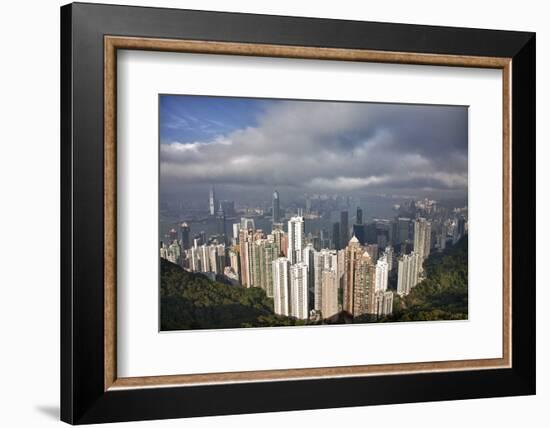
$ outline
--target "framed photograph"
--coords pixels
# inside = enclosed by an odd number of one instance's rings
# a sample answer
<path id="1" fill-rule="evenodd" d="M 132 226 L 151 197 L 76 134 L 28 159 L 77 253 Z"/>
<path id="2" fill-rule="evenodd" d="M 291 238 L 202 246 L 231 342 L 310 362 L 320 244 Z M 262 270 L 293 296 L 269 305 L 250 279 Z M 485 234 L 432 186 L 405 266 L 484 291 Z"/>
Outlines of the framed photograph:
<path id="1" fill-rule="evenodd" d="M 61 189 L 62 193 L 61 374 L 61 420 L 76 424 L 535 394 L 535 39 L 534 33 L 75 3 L 61 7 Z"/>

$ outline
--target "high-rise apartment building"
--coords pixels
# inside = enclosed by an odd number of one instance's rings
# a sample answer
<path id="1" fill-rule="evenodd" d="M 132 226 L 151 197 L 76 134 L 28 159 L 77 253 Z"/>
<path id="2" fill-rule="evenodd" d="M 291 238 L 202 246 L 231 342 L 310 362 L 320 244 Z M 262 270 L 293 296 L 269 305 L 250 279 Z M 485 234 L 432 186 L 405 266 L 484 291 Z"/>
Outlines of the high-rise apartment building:
<path id="1" fill-rule="evenodd" d="M 273 288 L 274 308 L 274 312 L 279 315 L 290 316 L 290 264 L 288 258 L 277 258 L 273 263 Z"/>
<path id="2" fill-rule="evenodd" d="M 393 291 L 377 291 L 375 297 L 375 314 L 379 317 L 390 315 L 393 313 Z"/>
<path id="3" fill-rule="evenodd" d="M 320 309 L 322 316 L 325 319 L 329 318 L 335 315 L 339 312 L 338 299 L 338 294 L 339 282 L 337 270 L 336 268 L 330 268 L 330 269 L 322 271 L 321 278 L 321 292 L 323 297 Z"/>
<path id="4" fill-rule="evenodd" d="M 419 255 L 422 261 L 428 257 L 430 253 L 431 241 L 431 223 L 424 218 L 419 218 L 415 220 L 414 227 L 414 245 L 413 249 L 415 253 Z"/>
<path id="5" fill-rule="evenodd" d="M 386 292 L 388 285 L 388 279 L 389 269 L 387 261 L 386 256 L 382 256 L 376 263 L 375 286 L 375 291 L 377 292 L 382 291 Z"/>
<path id="6" fill-rule="evenodd" d="M 299 216 L 294 216 L 289 220 L 288 225 L 288 258 L 291 264 L 295 264 L 302 261 L 303 252 L 304 246 L 304 221 L 303 217 Z"/>
<path id="7" fill-rule="evenodd" d="M 344 267 L 345 271 L 344 278 L 343 307 L 344 311 L 345 311 L 352 315 L 354 310 L 354 297 L 355 275 L 355 271 L 358 265 L 357 264 L 365 251 L 364 248 L 360 244 L 356 237 L 352 237 L 345 249 L 344 257 L 345 257 Z"/>
<path id="8" fill-rule="evenodd" d="M 336 279 L 337 286 L 339 286 L 338 265 L 338 258 L 336 250 L 323 249 L 320 251 L 314 253 L 314 274 L 313 279 L 314 287 L 314 302 L 313 306 L 315 310 L 320 311 L 322 310 L 323 293 L 322 288 L 322 272 L 326 270 L 334 269 L 337 276 Z"/>
<path id="9" fill-rule="evenodd" d="M 365 251 L 359 258 L 354 261 L 355 266 L 353 280 L 353 301 L 351 314 L 355 317 L 363 315 L 375 313 L 375 290 L 376 268 L 374 263 L 368 252 Z"/>
<path id="10" fill-rule="evenodd" d="M 240 271 L 241 285 L 247 288 L 251 287 L 253 282 L 252 273 L 252 258 L 253 250 L 254 234 L 253 229 L 249 229 L 241 228 L 239 235 L 239 244 L 240 266 Z"/>
<path id="11" fill-rule="evenodd" d="M 308 269 L 306 264 L 302 262 L 299 262 L 290 266 L 290 278 L 291 300 L 291 316 L 300 319 L 308 319 L 309 314 L 308 289 Z"/>
<path id="12" fill-rule="evenodd" d="M 401 256 L 398 261 L 398 276 L 397 293 L 401 296 L 405 296 L 409 294 L 412 288 L 416 286 L 419 281 L 419 266 L 421 262 L 420 256 L 414 252 L 410 253 L 410 254 Z"/>

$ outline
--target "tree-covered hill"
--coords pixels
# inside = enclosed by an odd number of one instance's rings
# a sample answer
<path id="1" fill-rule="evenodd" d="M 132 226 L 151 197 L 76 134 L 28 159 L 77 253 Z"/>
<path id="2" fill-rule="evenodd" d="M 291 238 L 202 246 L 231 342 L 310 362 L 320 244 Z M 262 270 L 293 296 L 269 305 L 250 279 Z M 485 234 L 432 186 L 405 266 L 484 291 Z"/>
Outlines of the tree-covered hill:
<path id="1" fill-rule="evenodd" d="M 426 272 L 426 278 L 412 289 L 411 293 L 403 298 L 395 297 L 394 302 L 394 314 L 385 320 L 390 321 L 453 320 L 468 318 L 468 240 L 467 235 L 453 246 L 440 253 L 434 253 L 429 256 L 424 263 L 424 268 Z"/>
<path id="2" fill-rule="evenodd" d="M 212 281 L 200 273 L 191 273 L 161 258 L 161 330 L 210 329 L 296 325 L 304 323 L 290 318 L 275 315 L 273 311 L 273 302 L 261 288 L 245 288 Z"/>

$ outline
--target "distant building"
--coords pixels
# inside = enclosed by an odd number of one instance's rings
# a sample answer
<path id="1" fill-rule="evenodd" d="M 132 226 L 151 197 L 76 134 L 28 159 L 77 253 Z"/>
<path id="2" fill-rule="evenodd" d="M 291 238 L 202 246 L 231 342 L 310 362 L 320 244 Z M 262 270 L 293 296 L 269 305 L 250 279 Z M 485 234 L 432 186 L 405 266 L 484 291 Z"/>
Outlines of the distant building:
<path id="1" fill-rule="evenodd" d="M 186 250 L 190 248 L 190 229 L 189 225 L 185 222 L 180 224 L 180 232 L 181 246 L 183 250 Z"/>
<path id="2" fill-rule="evenodd" d="M 342 211 L 340 214 L 340 241 L 341 243 L 346 242 L 348 242 L 349 238 L 349 218 L 348 211 Z"/>
<path id="3" fill-rule="evenodd" d="M 361 245 L 365 245 L 367 243 L 366 234 L 366 226 L 363 224 L 354 224 L 353 227 L 353 235 L 358 239 L 361 244 Z"/>
<path id="4" fill-rule="evenodd" d="M 340 238 L 340 222 L 335 222 L 337 223 L 333 223 L 332 230 L 332 247 L 336 250 L 340 250 L 342 244 Z"/>
<path id="5" fill-rule="evenodd" d="M 255 223 L 253 218 L 249 218 L 243 217 L 241 219 L 240 225 L 240 229 L 243 230 L 255 230 Z"/>
<path id="6" fill-rule="evenodd" d="M 358 225 L 362 225 L 363 223 L 363 212 L 361 208 L 359 207 L 357 207 L 356 216 L 356 224 Z"/>
<path id="7" fill-rule="evenodd" d="M 394 234 L 394 238 L 395 244 L 401 244 L 411 240 L 411 219 L 404 217 L 398 217 L 395 224 L 396 225 L 396 229 Z"/>
<path id="8" fill-rule="evenodd" d="M 213 184 L 210 188 L 209 197 L 209 212 L 211 216 L 214 216 L 216 213 L 216 207 L 217 207 L 215 195 L 215 190 Z"/>
<path id="9" fill-rule="evenodd" d="M 272 221 L 273 223 L 277 223 L 281 220 L 280 209 L 280 202 L 278 190 L 273 192 L 272 205 Z"/>

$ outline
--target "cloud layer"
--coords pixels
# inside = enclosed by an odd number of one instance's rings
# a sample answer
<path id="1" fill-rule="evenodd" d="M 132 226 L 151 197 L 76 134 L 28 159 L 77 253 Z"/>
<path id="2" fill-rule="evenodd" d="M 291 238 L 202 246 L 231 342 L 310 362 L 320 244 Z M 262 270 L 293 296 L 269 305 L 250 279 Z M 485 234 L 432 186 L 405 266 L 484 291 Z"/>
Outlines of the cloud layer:
<path id="1" fill-rule="evenodd" d="M 269 188 L 288 187 L 304 192 L 354 193 L 369 192 L 398 193 L 416 191 L 423 193 L 430 192 L 440 195 L 465 196 L 467 191 L 468 115 L 466 107 L 385 104 L 278 101 L 264 108 L 255 126 L 240 129 L 202 141 L 173 141 L 161 145 L 161 191 L 169 192 L 191 186 L 210 184 L 224 185 L 234 188 Z"/>

